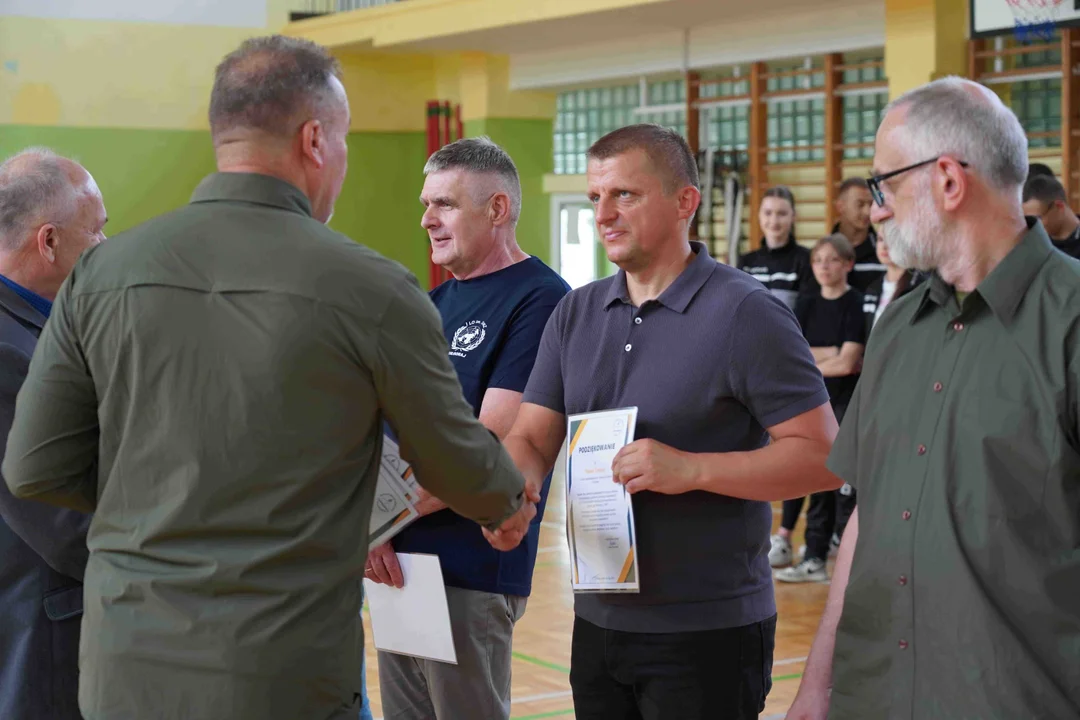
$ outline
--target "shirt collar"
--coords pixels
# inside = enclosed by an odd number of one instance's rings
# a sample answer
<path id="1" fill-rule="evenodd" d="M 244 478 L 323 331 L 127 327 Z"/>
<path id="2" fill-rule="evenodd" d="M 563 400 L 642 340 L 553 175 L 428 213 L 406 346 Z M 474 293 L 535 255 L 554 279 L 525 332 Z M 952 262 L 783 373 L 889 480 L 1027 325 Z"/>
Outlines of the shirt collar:
<path id="1" fill-rule="evenodd" d="M 0 303 L 16 314 L 40 328 L 44 326 L 44 322 L 50 315 L 53 303 L 45 298 L 0 274 L 0 282 L 14 293 L 28 307 L 18 307 L 11 297 L 0 297 Z"/>
<path id="2" fill-rule="evenodd" d="M 710 256 L 704 244 L 699 242 L 690 242 L 691 249 L 695 254 L 694 258 L 675 280 L 655 301 L 679 313 L 684 313 L 693 298 L 713 273 L 717 264 Z M 625 304 L 631 304 L 626 285 L 626 274 L 621 269 L 612 281 L 604 302 L 604 310 L 608 309 L 619 300 Z"/>
<path id="3" fill-rule="evenodd" d="M 1020 241 L 977 287 L 976 291 L 993 313 L 1004 322 L 1011 320 L 1032 281 L 1054 249 L 1053 245 L 1041 224 L 1034 218 L 1027 219 L 1027 229 Z M 955 296 L 955 289 L 943 281 L 936 271 L 931 274 L 918 307 L 912 318 L 912 323 L 920 318 L 931 302 L 944 308 Z"/>
<path id="4" fill-rule="evenodd" d="M 298 188 L 283 180 L 267 175 L 252 173 L 219 173 L 206 177 L 195 190 L 191 199 L 192 203 L 223 201 L 237 201 L 269 206 L 312 217 L 312 209 L 310 201 Z"/>

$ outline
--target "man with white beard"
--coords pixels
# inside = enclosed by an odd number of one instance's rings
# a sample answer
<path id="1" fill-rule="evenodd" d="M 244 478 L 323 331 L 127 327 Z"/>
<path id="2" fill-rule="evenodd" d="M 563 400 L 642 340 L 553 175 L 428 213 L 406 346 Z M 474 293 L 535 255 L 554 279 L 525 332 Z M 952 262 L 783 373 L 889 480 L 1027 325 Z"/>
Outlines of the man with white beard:
<path id="1" fill-rule="evenodd" d="M 829 458 L 828 468 L 858 490 L 859 504 L 844 534 L 826 607 L 789 720 L 856 719 L 1080 717 L 1080 437 L 1080 262 L 1055 251 L 1040 222 L 1023 214 L 1020 193 L 1027 174 L 1027 140 L 1019 121 L 995 94 L 979 84 L 946 77 L 919 88 L 892 102 L 877 133 L 871 191 L 874 197 L 873 221 L 881 226 L 896 264 L 931 273 L 924 285 L 891 304 L 870 336 L 861 379 Z"/>

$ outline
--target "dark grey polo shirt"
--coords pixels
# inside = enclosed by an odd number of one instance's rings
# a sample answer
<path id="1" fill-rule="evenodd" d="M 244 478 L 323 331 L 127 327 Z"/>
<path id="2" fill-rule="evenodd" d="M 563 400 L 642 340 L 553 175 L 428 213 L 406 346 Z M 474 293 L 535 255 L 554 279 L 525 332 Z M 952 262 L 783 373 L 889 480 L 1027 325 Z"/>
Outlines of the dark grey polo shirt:
<path id="1" fill-rule="evenodd" d="M 684 451 L 703 453 L 752 451 L 768 443 L 767 429 L 829 402 L 823 381 L 792 312 L 748 274 L 713 261 L 702 244 L 692 243 L 696 258 L 658 299 L 637 308 L 629 300 L 624 272 L 567 294 L 549 319 L 523 400 L 567 414 L 631 406 L 639 407 L 636 438 L 651 438 Z M 641 578 L 641 594 L 585 594 L 576 596 L 575 611 L 582 619 L 607 629 L 642 632 L 681 632 L 743 626 L 771 617 L 776 612 L 767 554 L 772 515 L 769 504 L 698 491 L 674 496 L 642 491 L 633 497 Z"/>

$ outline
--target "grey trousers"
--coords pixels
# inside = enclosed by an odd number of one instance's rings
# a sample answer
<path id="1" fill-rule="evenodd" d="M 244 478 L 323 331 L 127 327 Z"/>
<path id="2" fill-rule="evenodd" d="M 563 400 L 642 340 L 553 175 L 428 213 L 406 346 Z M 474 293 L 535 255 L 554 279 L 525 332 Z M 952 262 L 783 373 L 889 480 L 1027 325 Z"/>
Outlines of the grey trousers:
<path id="1" fill-rule="evenodd" d="M 383 718 L 391 720 L 509 720 L 510 706 L 512 634 L 515 624 L 524 613 L 527 598 L 446 587 L 447 600 L 458 665 L 381 652 L 377 653 Z"/>

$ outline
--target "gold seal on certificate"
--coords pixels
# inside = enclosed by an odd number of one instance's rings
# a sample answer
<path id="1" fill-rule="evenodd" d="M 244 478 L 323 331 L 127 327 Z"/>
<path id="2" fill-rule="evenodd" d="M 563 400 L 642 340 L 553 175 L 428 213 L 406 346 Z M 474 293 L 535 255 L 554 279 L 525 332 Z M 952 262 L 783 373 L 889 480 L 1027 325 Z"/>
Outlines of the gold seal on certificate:
<path id="1" fill-rule="evenodd" d="M 619 450 L 633 441 L 636 425 L 637 407 L 572 415 L 568 417 L 568 445 L 566 455 L 567 529 L 570 554 L 572 587 L 575 592 L 639 592 L 635 529 L 630 494 L 613 479 L 612 462 Z"/>

